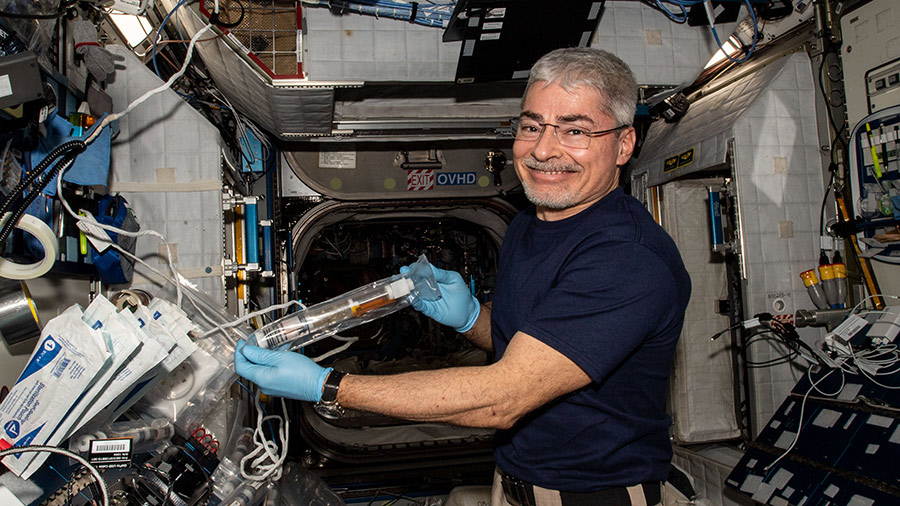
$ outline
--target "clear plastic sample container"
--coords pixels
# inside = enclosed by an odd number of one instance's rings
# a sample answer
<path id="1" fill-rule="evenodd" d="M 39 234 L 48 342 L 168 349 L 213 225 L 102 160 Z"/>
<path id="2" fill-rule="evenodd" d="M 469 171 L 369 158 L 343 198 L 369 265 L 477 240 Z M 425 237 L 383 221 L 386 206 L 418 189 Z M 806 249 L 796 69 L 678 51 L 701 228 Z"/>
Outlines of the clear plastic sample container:
<path id="1" fill-rule="evenodd" d="M 98 440 L 131 438 L 132 442 L 132 452 L 136 454 L 151 451 L 168 442 L 171 437 L 175 435 L 175 429 L 168 419 L 158 418 L 128 421 L 114 422 L 98 430 L 87 432 L 80 432 L 72 436 L 69 440 L 69 450 L 85 455 L 89 454 L 92 441 Z"/>
<path id="2" fill-rule="evenodd" d="M 268 349 L 284 347 L 299 348 L 342 331 L 377 319 L 397 311 L 411 304 L 413 299 L 438 300 L 441 296 L 428 261 L 423 254 L 407 272 L 379 280 L 286 316 L 253 332 L 248 338 L 249 343 Z"/>

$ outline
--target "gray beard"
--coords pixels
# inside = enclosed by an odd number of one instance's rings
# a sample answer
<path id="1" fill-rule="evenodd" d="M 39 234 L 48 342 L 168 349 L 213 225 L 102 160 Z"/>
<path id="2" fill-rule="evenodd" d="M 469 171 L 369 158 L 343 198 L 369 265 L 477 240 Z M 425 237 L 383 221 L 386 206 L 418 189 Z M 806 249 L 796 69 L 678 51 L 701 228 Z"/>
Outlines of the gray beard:
<path id="1" fill-rule="evenodd" d="M 574 203 L 571 195 L 555 193 L 553 194 L 540 194 L 528 183 L 522 182 L 526 197 L 531 203 L 539 207 L 555 210 L 561 210 L 571 207 Z"/>
<path id="2" fill-rule="evenodd" d="M 522 183 L 527 199 L 536 206 L 554 210 L 560 210 L 568 208 L 575 205 L 574 195 L 567 191 L 540 192 L 528 183 L 523 181 Z M 557 165 L 538 161 L 530 158 L 523 161 L 523 165 L 531 169 L 537 170 L 554 171 L 581 172 L 580 168 L 570 165 Z"/>

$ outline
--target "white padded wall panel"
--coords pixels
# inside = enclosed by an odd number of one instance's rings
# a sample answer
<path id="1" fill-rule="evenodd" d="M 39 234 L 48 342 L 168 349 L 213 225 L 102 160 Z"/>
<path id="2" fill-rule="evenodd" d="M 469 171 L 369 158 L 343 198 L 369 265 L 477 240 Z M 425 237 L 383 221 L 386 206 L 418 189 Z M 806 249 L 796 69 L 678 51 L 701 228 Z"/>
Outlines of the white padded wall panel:
<path id="1" fill-rule="evenodd" d="M 700 501 L 696 504 L 706 504 L 710 506 L 752 506 L 756 503 L 750 498 L 725 487 L 725 480 L 742 455 L 741 451 L 729 446 L 719 445 L 712 445 L 699 447 L 682 447 L 676 446 L 672 462 L 682 470 L 692 479 L 694 488 Z"/>
<path id="2" fill-rule="evenodd" d="M 333 81 L 425 81 L 454 82 L 456 68 L 461 42 L 442 43 L 443 29 L 439 27 L 428 27 L 388 18 L 363 15 L 349 12 L 339 16 L 324 8 L 305 7 L 304 12 L 307 51 L 305 65 L 310 81 Z"/>
<path id="3" fill-rule="evenodd" d="M 619 2 L 605 2 L 605 9 L 590 46 L 608 50 L 620 57 L 631 67 L 639 84 L 678 85 L 692 82 L 718 49 L 709 27 L 692 27 L 686 24 L 674 23 L 659 11 L 641 2 Z M 725 39 L 732 33 L 735 23 L 715 25 L 721 39 Z"/>
<path id="4" fill-rule="evenodd" d="M 655 123 L 651 128 L 634 172 L 637 177 L 646 172 L 650 186 L 685 176 L 697 177 L 728 159 L 726 148 L 732 140 L 734 145 L 733 167 L 740 211 L 741 255 L 744 278 L 745 315 L 749 318 L 758 313 L 793 313 L 798 309 L 813 307 L 799 277 L 799 273 L 818 264 L 818 212 L 824 190 L 815 111 L 815 90 L 810 60 L 806 54 L 798 53 L 783 57 L 738 82 L 732 83 L 696 101 L 682 120 L 674 124 Z M 787 365 L 751 368 L 751 422 L 756 430 L 770 418 L 802 371 Z M 784 356 L 788 350 L 773 340 L 756 340 L 749 347 L 750 361 L 759 363 Z M 694 149 L 693 163 L 669 172 L 664 172 L 664 159 Z M 817 329 L 801 329 L 800 334 L 808 340 L 822 335 Z"/>
<path id="5" fill-rule="evenodd" d="M 461 42 L 442 43 L 443 29 L 417 25 L 398 20 L 347 13 L 339 17 L 327 9 L 309 7 L 304 11 L 308 50 L 306 62 L 311 80 L 395 80 L 452 82 L 455 77 Z M 611 51 L 630 65 L 639 83 L 675 85 L 692 82 L 718 48 L 709 29 L 674 23 L 659 11 L 639 2 L 607 2 L 590 45 Z M 735 23 L 716 25 L 723 39 L 728 37 Z"/>
<path id="6" fill-rule="evenodd" d="M 216 302 L 224 302 L 224 289 L 222 280 L 223 220 L 221 201 L 221 140 L 218 130 L 173 91 L 167 90 L 154 96 L 118 120 L 120 134 L 112 141 L 110 191 L 121 193 L 129 202 L 142 229 L 151 229 L 162 233 L 174 247 L 179 269 Z M 134 100 L 163 83 L 124 47 L 114 46 L 110 50 L 125 57 L 125 62 L 117 64 L 116 80 L 106 90 L 113 100 L 114 110 L 121 111 Z M 154 268 L 168 274 L 159 239 L 147 236 L 137 240 L 136 253 Z M 148 283 L 140 274 L 153 275 L 143 267 L 136 266 L 135 287 Z M 156 290 L 145 285 L 149 292 Z"/>
<path id="7" fill-rule="evenodd" d="M 680 443 L 710 442 L 740 437 L 735 414 L 730 336 L 726 334 L 713 342 L 709 337 L 729 326 L 729 318 L 715 313 L 716 302 L 727 294 L 725 266 L 721 256 L 712 254 L 706 185 L 720 186 L 722 181 L 697 181 L 673 182 L 662 186 L 662 224 L 676 243 L 691 278 L 692 294 L 686 313 L 684 327 L 677 347 L 669 393 L 669 403 L 673 421 L 673 438 Z"/>
<path id="8" fill-rule="evenodd" d="M 744 288 L 745 311 L 748 318 L 757 313 L 794 313 L 797 309 L 813 308 L 798 274 L 818 265 L 818 212 L 824 190 L 814 107 L 815 91 L 810 61 L 804 53 L 788 56 L 784 66 L 734 126 L 737 174 L 747 281 Z M 770 418 L 802 373 L 801 364 L 751 368 L 752 423 L 757 432 Z M 749 359 L 754 362 L 765 362 L 786 355 L 787 347 L 768 339 L 749 346 Z M 809 340 L 822 335 L 818 329 L 800 329 L 801 336 Z"/>

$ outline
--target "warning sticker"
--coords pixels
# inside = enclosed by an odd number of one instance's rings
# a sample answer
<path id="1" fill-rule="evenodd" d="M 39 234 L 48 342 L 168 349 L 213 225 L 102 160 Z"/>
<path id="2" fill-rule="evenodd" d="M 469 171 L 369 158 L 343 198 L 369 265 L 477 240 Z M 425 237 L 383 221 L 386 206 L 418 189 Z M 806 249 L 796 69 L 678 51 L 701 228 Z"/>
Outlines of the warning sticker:
<path id="1" fill-rule="evenodd" d="M 355 150 L 326 150 L 324 149 L 319 152 L 318 164 L 320 168 L 339 169 L 357 169 L 357 154 Z"/>
<path id="2" fill-rule="evenodd" d="M 415 170 L 407 170 L 407 191 L 416 191 L 433 190 L 435 185 L 435 171 L 432 169 L 419 169 Z"/>
<path id="3" fill-rule="evenodd" d="M 679 154 L 669 157 L 664 160 L 664 172 L 668 172 L 690 165 L 694 160 L 694 148 L 690 148 L 690 149 Z"/>

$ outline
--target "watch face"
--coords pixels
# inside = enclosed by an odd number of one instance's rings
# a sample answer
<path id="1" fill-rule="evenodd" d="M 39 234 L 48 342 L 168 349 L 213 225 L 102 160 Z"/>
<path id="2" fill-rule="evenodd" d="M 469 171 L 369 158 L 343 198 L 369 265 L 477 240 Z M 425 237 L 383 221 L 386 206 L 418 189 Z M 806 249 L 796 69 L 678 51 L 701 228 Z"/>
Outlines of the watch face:
<path id="1" fill-rule="evenodd" d="M 343 414 L 343 408 L 339 405 L 335 403 L 331 403 L 325 404 L 320 402 L 316 404 L 314 409 L 318 414 L 324 418 L 331 420 L 335 420 L 340 418 Z"/>

